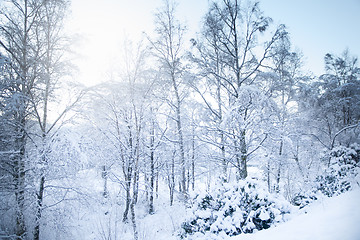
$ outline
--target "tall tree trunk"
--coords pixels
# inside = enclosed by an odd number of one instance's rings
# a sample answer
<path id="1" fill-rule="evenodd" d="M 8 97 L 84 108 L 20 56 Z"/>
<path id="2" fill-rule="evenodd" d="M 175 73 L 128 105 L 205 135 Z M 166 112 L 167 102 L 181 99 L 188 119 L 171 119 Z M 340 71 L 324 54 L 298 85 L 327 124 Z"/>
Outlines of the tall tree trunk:
<path id="1" fill-rule="evenodd" d="M 17 143 L 15 148 L 19 149 L 19 154 L 20 155 L 16 156 L 15 165 L 14 183 L 15 187 L 16 209 L 16 232 L 17 240 L 21 239 L 26 238 L 27 233 L 24 214 L 25 208 L 25 176 L 26 178 L 25 171 L 25 141 L 26 143 L 25 133 L 23 133 L 21 137 L 16 140 Z M 20 133 L 24 132 L 24 130 L 20 130 Z"/>
<path id="2" fill-rule="evenodd" d="M 123 222 L 127 222 L 128 218 L 128 214 L 130 206 L 131 200 L 131 181 L 132 169 L 130 168 L 128 168 L 125 177 L 125 188 L 126 194 L 125 209 L 123 215 Z"/>
<path id="3" fill-rule="evenodd" d="M 152 123 L 150 135 L 150 192 L 149 214 L 153 214 L 154 212 L 154 190 L 155 172 L 155 163 L 154 159 L 155 137 L 155 124 L 153 120 Z"/>
<path id="4" fill-rule="evenodd" d="M 195 157 L 193 154 L 192 159 L 191 171 L 192 179 L 192 191 L 196 190 L 195 189 Z"/>
<path id="5" fill-rule="evenodd" d="M 47 158 L 46 153 L 47 155 L 46 146 L 46 134 L 47 133 L 43 132 L 42 140 L 43 144 L 42 148 L 42 154 L 40 164 L 43 166 L 40 170 L 40 176 L 39 189 L 37 194 L 36 215 L 34 231 L 34 240 L 39 240 L 40 238 L 40 232 L 41 220 L 43 208 L 43 204 L 45 185 L 45 174 L 44 170 L 46 166 L 47 162 Z M 46 113 L 44 113 L 44 119 L 45 121 L 42 126 L 46 128 Z"/>
<path id="6" fill-rule="evenodd" d="M 156 183 L 155 185 L 156 191 L 156 197 L 158 200 L 159 192 L 159 164 L 157 164 L 156 175 L 156 181 L 155 179 Z"/>
<path id="7" fill-rule="evenodd" d="M 42 215 L 42 209 L 44 193 L 45 181 L 45 177 L 43 174 L 40 179 L 39 191 L 37 194 L 37 208 L 35 225 L 34 232 L 34 240 L 39 240 L 40 238 L 40 223 Z"/>
<path id="8" fill-rule="evenodd" d="M 133 186 L 133 200 L 135 204 L 137 203 L 138 199 L 138 190 L 139 178 L 139 174 L 138 170 L 135 170 L 134 173 L 134 178 L 133 176 L 134 181 Z M 136 166 L 135 166 L 136 168 L 138 167 Z"/>
<path id="9" fill-rule="evenodd" d="M 270 165 L 270 157 L 267 162 L 267 168 L 266 172 L 267 180 L 268 191 L 269 193 L 273 192 L 271 190 L 271 179 L 270 175 L 271 177 L 270 172 L 271 174 L 270 170 L 271 166 Z"/>
<path id="10" fill-rule="evenodd" d="M 281 140 L 279 150 L 279 158 L 278 169 L 276 177 L 276 192 L 279 193 L 280 191 L 280 182 L 281 176 L 282 160 L 283 144 L 283 140 Z"/>
<path id="11" fill-rule="evenodd" d="M 195 127 L 193 123 L 192 134 L 192 142 L 191 146 L 192 150 L 191 161 L 191 177 L 192 189 L 194 192 L 195 186 Z"/>
<path id="12" fill-rule="evenodd" d="M 169 183 L 170 197 L 170 206 L 174 205 L 173 204 L 174 195 L 175 185 L 175 152 L 172 157 L 171 167 L 169 179 Z"/>
<path id="13" fill-rule="evenodd" d="M 187 180 L 186 187 L 189 191 L 191 179 L 190 174 L 190 168 L 187 168 Z"/>
<path id="14" fill-rule="evenodd" d="M 296 154 L 294 155 L 294 159 L 298 167 L 300 173 L 304 181 L 305 183 L 306 181 L 306 177 L 304 173 L 303 169 L 300 163 L 299 158 L 298 151 L 299 153 L 299 145 L 297 145 L 296 148 Z"/>
<path id="15" fill-rule="evenodd" d="M 173 72 L 172 77 L 173 86 L 176 98 L 176 123 L 177 127 L 178 141 L 180 153 L 180 159 L 181 179 L 181 190 L 185 198 L 187 197 L 186 194 L 187 190 L 186 189 L 186 173 L 185 156 L 185 152 L 183 134 L 182 128 L 181 109 L 181 102 L 179 94 L 179 92 L 175 78 L 175 72 L 174 74 Z"/>
<path id="16" fill-rule="evenodd" d="M 131 212 L 131 220 L 133 229 L 134 239 L 134 240 L 138 240 L 137 224 L 136 223 L 135 208 L 135 204 L 134 200 L 135 199 L 131 200 L 130 206 Z"/>
<path id="17" fill-rule="evenodd" d="M 239 181 L 241 179 L 242 173 L 241 159 L 241 155 L 238 144 L 236 137 L 234 137 L 234 148 L 236 164 L 236 171 L 237 169 L 236 180 Z"/>
<path id="18" fill-rule="evenodd" d="M 108 197 L 108 190 L 107 186 L 108 178 L 108 170 L 106 165 L 103 165 L 102 168 L 102 177 L 104 182 L 103 185 L 103 197 L 106 198 Z"/>
<path id="19" fill-rule="evenodd" d="M 223 179 L 226 183 L 227 179 L 227 163 L 226 158 L 225 145 L 224 134 L 222 133 L 220 133 L 220 137 L 221 151 L 222 164 L 223 172 Z"/>
<path id="20" fill-rule="evenodd" d="M 240 142 L 241 160 L 241 170 L 240 179 L 244 179 L 248 176 L 247 165 L 247 149 L 245 135 L 245 130 L 242 130 L 241 133 L 240 138 Z"/>
<path id="21" fill-rule="evenodd" d="M 148 172 L 145 170 L 143 174 L 144 174 L 144 180 L 145 194 L 145 198 L 146 200 L 149 204 L 150 205 L 150 178 Z M 148 168 L 146 165 L 146 169 Z"/>
<path id="22" fill-rule="evenodd" d="M 279 162 L 278 169 L 276 177 L 276 193 L 279 193 L 280 191 L 280 187 L 281 171 L 281 165 Z"/>
<path id="23" fill-rule="evenodd" d="M 234 137 L 234 144 L 236 161 L 238 173 L 236 179 L 237 177 L 237 180 L 245 179 L 246 178 L 248 174 L 247 169 L 247 151 L 245 137 L 245 130 L 241 130 L 239 138 L 238 137 Z"/>
<path id="24" fill-rule="evenodd" d="M 127 222 L 128 218 L 128 213 L 131 206 L 131 189 L 132 179 L 137 177 L 135 176 L 136 168 L 134 170 L 133 167 L 135 161 L 134 156 L 135 156 L 134 151 L 134 147 L 132 130 L 130 125 L 127 125 L 128 135 L 129 133 L 128 140 L 128 151 L 130 154 L 130 156 L 124 156 L 124 152 L 123 155 L 123 168 L 125 180 L 126 200 L 125 204 L 125 208 L 123 216 L 123 222 Z M 137 180 L 134 180 L 134 184 L 135 182 Z M 133 174 L 133 170 L 134 172 L 134 177 Z"/>
<path id="25" fill-rule="evenodd" d="M 155 177 L 154 160 L 153 151 L 151 154 L 150 160 L 151 158 L 151 164 L 150 169 L 151 173 L 150 178 L 150 183 L 149 200 L 149 214 L 153 214 L 154 212 L 154 187 Z"/>
<path id="26" fill-rule="evenodd" d="M 28 26 L 29 22 L 28 15 L 28 1 L 26 0 L 24 1 L 23 16 L 24 16 L 23 23 L 23 29 L 21 29 L 21 52 L 19 61 L 20 67 L 21 72 L 19 78 L 21 82 L 20 85 L 22 97 L 16 118 L 18 126 L 18 134 L 16 141 L 16 149 L 14 149 L 19 151 L 19 155 L 16 160 L 15 165 L 15 192 L 17 204 L 16 221 L 16 231 L 17 239 L 21 239 L 26 238 L 27 234 L 26 224 L 25 219 L 24 213 L 25 209 L 25 186 L 26 172 L 25 168 L 26 146 L 26 139 L 27 139 L 25 130 L 26 126 L 26 113 L 28 101 L 27 99 L 29 95 L 28 83 L 29 79 L 29 61 L 28 57 L 29 45 Z"/>
<path id="27" fill-rule="evenodd" d="M 44 106 L 43 107 L 43 116 L 41 120 L 39 116 L 39 122 L 42 133 L 42 154 L 40 162 L 42 169 L 40 169 L 40 178 L 39 189 L 37 195 L 37 209 L 35 225 L 34 232 L 34 240 L 39 240 L 40 236 L 40 226 L 42 213 L 42 209 L 44 194 L 45 178 L 44 174 L 44 170 L 47 166 L 47 149 L 46 151 L 47 145 L 47 128 L 48 108 L 50 88 L 50 83 L 51 73 L 50 66 L 51 62 L 50 51 L 51 47 L 50 46 L 50 40 L 49 33 L 50 29 L 47 29 L 47 36 L 46 40 L 47 40 L 46 62 L 45 69 L 45 89 L 43 99 Z"/>
<path id="28" fill-rule="evenodd" d="M 134 239 L 134 240 L 138 240 L 137 224 L 136 223 L 135 207 L 137 195 L 137 192 L 133 191 L 133 195 L 132 199 L 130 203 L 131 219 L 133 229 Z M 136 177 L 134 175 L 133 181 L 134 179 L 133 183 L 134 189 L 137 184 L 138 181 Z"/>
<path id="29" fill-rule="evenodd" d="M 216 90 L 218 109 L 218 121 L 220 124 L 223 120 L 223 105 L 221 95 L 221 90 L 222 86 L 221 79 L 217 76 L 220 76 L 220 60 L 219 51 L 218 47 L 215 48 L 216 60 L 216 70 L 217 74 L 216 79 L 217 88 Z M 225 137 L 223 131 L 219 125 L 220 144 L 221 156 L 223 172 L 223 179 L 226 183 L 227 179 L 227 165 L 225 147 Z M 216 44 L 217 39 L 215 38 L 216 39 L 214 43 Z"/>

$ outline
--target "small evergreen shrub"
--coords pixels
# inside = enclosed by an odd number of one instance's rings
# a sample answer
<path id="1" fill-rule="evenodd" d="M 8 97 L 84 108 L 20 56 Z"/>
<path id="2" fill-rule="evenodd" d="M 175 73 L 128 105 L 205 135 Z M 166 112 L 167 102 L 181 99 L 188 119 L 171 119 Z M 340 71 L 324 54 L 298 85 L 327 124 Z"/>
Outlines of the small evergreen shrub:
<path id="1" fill-rule="evenodd" d="M 314 191 L 315 190 L 311 191 L 299 193 L 296 195 L 295 196 L 291 201 L 292 204 L 300 208 L 301 209 L 307 206 L 318 199 L 317 192 L 316 190 Z"/>
<path id="2" fill-rule="evenodd" d="M 201 195 L 196 196 L 192 204 L 192 214 L 182 225 L 181 237 L 184 238 L 192 235 L 205 234 L 223 235 L 234 236 L 243 233 L 251 233 L 255 231 L 266 229 L 278 223 L 286 220 L 286 216 L 291 212 L 292 207 L 283 197 L 276 195 L 271 195 L 259 181 L 255 180 L 244 180 L 233 184 L 227 183 L 223 183 L 217 187 L 214 191 Z"/>
<path id="3" fill-rule="evenodd" d="M 325 171 L 323 175 L 317 177 L 317 189 L 325 195 L 329 197 L 343 193 L 352 189 L 357 180 L 356 179 L 359 174 L 360 147 L 358 144 L 354 144 L 349 147 L 350 148 L 342 146 L 337 147 L 330 151 L 326 156 L 329 162 L 329 167 Z"/>

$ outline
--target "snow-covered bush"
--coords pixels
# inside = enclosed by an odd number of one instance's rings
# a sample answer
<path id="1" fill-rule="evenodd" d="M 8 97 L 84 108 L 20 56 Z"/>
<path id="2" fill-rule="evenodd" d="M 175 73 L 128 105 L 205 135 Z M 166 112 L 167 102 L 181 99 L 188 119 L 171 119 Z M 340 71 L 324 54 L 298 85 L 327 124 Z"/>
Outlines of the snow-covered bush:
<path id="1" fill-rule="evenodd" d="M 333 149 L 327 154 L 327 158 L 329 165 L 322 176 L 317 177 L 317 188 L 324 194 L 330 197 L 334 195 L 338 195 L 353 188 L 354 184 L 358 182 L 357 178 L 359 175 L 360 166 L 359 162 L 360 158 L 360 147 L 358 144 L 354 144 L 349 147 L 340 146 Z"/>
<path id="2" fill-rule="evenodd" d="M 266 229 L 275 224 L 286 220 L 286 215 L 291 212 L 292 207 L 282 196 L 274 195 L 270 195 L 260 181 L 247 179 L 232 184 L 228 183 L 221 183 L 214 191 L 196 196 L 192 204 L 192 214 L 182 225 L 181 237 L 183 238 L 194 234 L 225 234 L 229 236 L 233 236 L 243 233 L 251 233 L 258 230 Z"/>
<path id="3" fill-rule="evenodd" d="M 301 209 L 305 207 L 318 199 L 318 192 L 316 189 L 312 189 L 312 190 L 305 192 L 301 192 L 295 195 L 295 196 L 291 201 L 292 204 L 299 207 Z"/>

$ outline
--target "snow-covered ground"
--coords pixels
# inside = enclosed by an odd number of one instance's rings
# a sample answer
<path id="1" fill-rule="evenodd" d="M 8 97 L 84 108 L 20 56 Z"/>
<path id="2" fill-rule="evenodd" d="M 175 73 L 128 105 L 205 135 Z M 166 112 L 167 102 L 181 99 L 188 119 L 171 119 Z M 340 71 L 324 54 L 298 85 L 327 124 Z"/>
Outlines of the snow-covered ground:
<path id="1" fill-rule="evenodd" d="M 244 234 L 233 237 L 221 236 L 210 239 L 239 240 L 360 240 L 360 187 L 339 196 L 329 198 L 325 197 L 314 202 L 308 207 L 297 212 L 293 213 L 290 220 L 277 226 L 251 234 Z M 182 222 L 192 210 L 187 208 L 179 201 L 175 201 L 173 206 L 169 206 L 167 189 L 162 189 L 159 193 L 159 198 L 155 200 L 155 215 L 148 215 L 146 204 L 141 202 L 137 206 L 136 210 L 137 220 L 137 227 L 139 235 L 139 240 L 175 240 L 180 239 L 178 235 Z M 133 234 L 130 222 L 127 224 L 122 223 L 123 206 L 115 204 L 112 207 L 104 205 L 98 204 L 91 214 L 84 214 L 82 209 L 78 209 L 79 215 L 77 224 L 73 226 L 74 230 L 73 235 L 76 239 L 86 239 L 90 240 L 105 239 L 105 236 L 112 231 L 112 239 L 133 240 Z M 97 189 L 98 195 L 101 195 L 101 190 L 102 184 L 101 180 L 95 181 L 96 172 L 86 172 L 86 175 L 92 174 L 92 181 L 83 181 L 84 185 L 92 186 L 92 189 Z M 192 236 L 188 239 L 201 240 L 209 240 L 208 236 L 202 236 L 199 238 Z M 105 215 L 103 214 L 110 209 L 110 214 Z M 119 202 L 124 202 L 121 198 Z M 92 208 L 95 206 L 88 206 Z"/>
<path id="2" fill-rule="evenodd" d="M 324 198 L 319 200 L 306 209 L 306 213 L 303 212 L 292 216 L 292 219 L 275 227 L 252 234 L 244 234 L 233 237 L 220 236 L 215 239 L 234 240 L 326 240 L 360 240 L 360 209 L 359 205 L 360 201 L 360 189 L 357 189 L 332 198 Z M 176 235 L 181 224 L 181 220 L 186 214 L 182 205 L 176 205 L 170 208 L 165 202 L 162 209 L 160 205 L 157 205 L 158 209 L 156 214 L 151 216 L 146 216 L 139 221 L 139 227 L 140 239 L 146 240 L 154 239 L 165 240 L 175 240 L 180 238 Z M 189 239 L 198 239 L 194 236 Z M 208 238 L 204 236 L 200 240 Z M 128 235 L 129 239 L 131 239 L 131 234 Z"/>
<path id="3" fill-rule="evenodd" d="M 231 240 L 315 240 L 360 240 L 360 205 L 360 189 L 356 189 L 356 190 L 348 192 L 336 197 L 331 198 L 321 199 L 308 208 L 306 214 L 302 214 L 298 216 L 294 216 L 291 220 L 276 227 L 261 231 L 254 234 L 241 235 L 231 238 Z"/>

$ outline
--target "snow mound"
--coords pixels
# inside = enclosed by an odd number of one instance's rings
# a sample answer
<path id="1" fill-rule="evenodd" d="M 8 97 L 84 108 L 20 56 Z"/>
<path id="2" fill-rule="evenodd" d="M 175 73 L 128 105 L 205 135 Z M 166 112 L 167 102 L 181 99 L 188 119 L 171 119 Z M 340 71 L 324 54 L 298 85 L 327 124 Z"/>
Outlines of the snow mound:
<path id="1" fill-rule="evenodd" d="M 307 213 L 293 218 L 287 222 L 281 224 L 276 227 L 257 232 L 253 234 L 245 234 L 229 238 L 232 240 L 304 240 L 340 240 L 356 240 L 360 239 L 360 229 L 358 225 L 360 221 L 360 210 L 359 205 L 360 193 L 360 189 L 356 189 L 345 193 L 335 197 L 321 199 L 316 202 L 307 209 Z"/>

